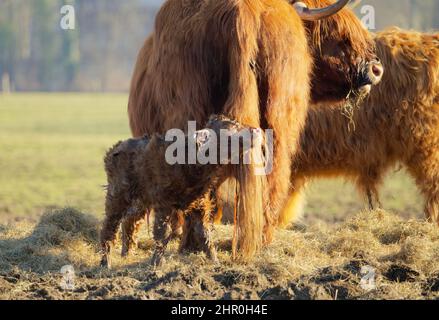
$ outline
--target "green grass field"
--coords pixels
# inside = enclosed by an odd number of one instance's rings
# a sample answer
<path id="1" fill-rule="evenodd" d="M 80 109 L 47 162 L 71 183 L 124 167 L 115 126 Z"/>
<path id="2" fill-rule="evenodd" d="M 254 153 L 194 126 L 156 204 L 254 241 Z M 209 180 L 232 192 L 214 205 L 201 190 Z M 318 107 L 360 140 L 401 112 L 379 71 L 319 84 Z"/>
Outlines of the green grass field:
<path id="1" fill-rule="evenodd" d="M 106 182 L 102 164 L 105 151 L 116 141 L 130 136 L 126 113 L 127 95 L 37 94 L 21 94 L 14 95 L 0 96 L 0 220 L 26 216 L 37 217 L 48 207 L 74 206 L 86 211 L 99 215 L 103 214 L 103 201 L 104 193 L 101 186 Z"/>
<path id="2" fill-rule="evenodd" d="M 8 221 L 24 217 L 38 218 L 47 208 L 71 206 L 100 217 L 103 213 L 104 192 L 101 186 L 106 182 L 102 162 L 105 151 L 118 140 L 129 137 L 128 122 L 126 112 L 127 96 L 123 94 L 16 94 L 0 96 L 0 221 Z M 306 217 L 306 221 L 321 219 L 330 222 L 343 220 L 347 215 L 355 213 L 364 208 L 364 204 L 355 191 L 351 184 L 338 180 L 318 181 L 310 185 Z M 389 176 L 382 191 L 384 208 L 401 214 L 405 217 L 422 217 L 422 200 L 418 194 L 411 179 L 402 172 Z"/>

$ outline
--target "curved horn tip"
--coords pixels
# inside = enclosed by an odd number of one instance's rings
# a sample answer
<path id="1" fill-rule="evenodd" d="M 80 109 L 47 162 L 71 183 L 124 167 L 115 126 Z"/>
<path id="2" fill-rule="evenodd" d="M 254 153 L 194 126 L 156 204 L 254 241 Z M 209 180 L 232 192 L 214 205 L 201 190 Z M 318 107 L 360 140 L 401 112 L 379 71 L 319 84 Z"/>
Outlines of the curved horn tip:
<path id="1" fill-rule="evenodd" d="M 302 12 L 306 9 L 308 9 L 308 7 L 305 3 L 301 2 L 295 2 L 293 5 L 294 8 L 298 11 L 302 11 Z"/>
<path id="2" fill-rule="evenodd" d="M 303 20 L 310 21 L 315 21 L 327 18 L 337 13 L 345 7 L 351 0 L 338 0 L 337 2 L 324 8 L 320 8 L 310 9 L 302 2 L 295 2 L 293 5 L 299 15 Z"/>

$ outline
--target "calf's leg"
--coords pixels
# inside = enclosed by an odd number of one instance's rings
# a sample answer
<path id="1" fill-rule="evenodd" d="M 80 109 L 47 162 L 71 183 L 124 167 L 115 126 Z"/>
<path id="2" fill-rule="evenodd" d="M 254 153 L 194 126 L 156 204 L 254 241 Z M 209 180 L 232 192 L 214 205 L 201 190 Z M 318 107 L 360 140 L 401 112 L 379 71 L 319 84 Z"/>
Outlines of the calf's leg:
<path id="1" fill-rule="evenodd" d="M 123 219 L 122 226 L 122 250 L 121 254 L 123 258 L 129 255 L 133 248 L 137 246 L 137 240 L 136 236 L 148 214 L 149 214 L 149 211 L 142 208 L 137 208 L 129 211 L 128 215 Z"/>
<path id="2" fill-rule="evenodd" d="M 180 252 L 189 251 L 194 252 L 201 251 L 206 253 L 207 257 L 215 262 L 218 262 L 216 249 L 212 237 L 213 218 L 212 213 L 213 203 L 208 192 L 205 196 L 196 201 L 186 213 L 184 217 L 184 223 L 182 239 L 180 246 Z"/>
<path id="3" fill-rule="evenodd" d="M 118 229 L 122 219 L 124 212 L 123 210 L 117 210 L 115 211 L 110 211 L 111 213 L 110 215 L 107 210 L 107 215 L 104 221 L 100 236 L 101 254 L 101 266 L 110 269 L 111 267 L 110 255 L 111 247 L 112 243 L 115 241 Z"/>
<path id="4" fill-rule="evenodd" d="M 155 210 L 155 218 L 153 232 L 155 243 L 155 251 L 152 258 L 151 263 L 154 266 L 159 266 L 162 261 L 164 253 L 168 244 L 172 237 L 171 217 L 172 215 L 169 210 L 161 209 Z"/>

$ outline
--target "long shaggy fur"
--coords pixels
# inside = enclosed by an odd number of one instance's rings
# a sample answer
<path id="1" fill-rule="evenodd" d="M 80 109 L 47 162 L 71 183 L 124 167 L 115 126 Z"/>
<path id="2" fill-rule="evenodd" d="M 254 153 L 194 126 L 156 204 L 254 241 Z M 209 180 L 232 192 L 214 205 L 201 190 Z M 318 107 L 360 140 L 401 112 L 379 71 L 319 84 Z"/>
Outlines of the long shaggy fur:
<path id="1" fill-rule="evenodd" d="M 293 164 L 293 185 L 292 196 L 297 197 L 305 182 L 311 178 L 334 176 L 342 176 L 354 181 L 362 194 L 369 199 L 371 206 L 379 204 L 378 188 L 386 172 L 400 162 L 415 179 L 420 190 L 425 197 L 425 214 L 429 220 L 439 224 L 439 34 L 428 34 L 392 28 L 377 34 L 375 39 L 379 55 L 386 70 L 382 82 L 360 106 L 354 110 L 352 122 L 343 115 L 343 106 L 312 106 L 309 110 L 307 122 L 301 141 L 301 150 Z M 290 208 L 282 213 L 279 222 L 284 225 L 296 216 L 296 208 Z"/>
<path id="2" fill-rule="evenodd" d="M 358 90 L 367 67 L 367 63 L 376 59 L 375 44 L 369 32 L 365 29 L 352 11 L 345 8 L 336 15 L 320 21 L 305 23 L 309 48 L 314 61 L 311 82 L 311 101 L 318 102 L 348 101 L 354 105 L 360 97 Z M 285 181 L 281 177 L 288 173 L 284 168 L 288 160 L 282 157 L 274 158 L 278 163 L 272 178 L 274 182 L 271 186 L 270 193 L 275 194 L 281 194 L 287 186 Z M 275 140 L 275 147 L 281 147 L 289 144 L 289 152 L 295 155 L 297 142 L 296 138 L 300 135 L 302 127 L 296 120 L 291 129 L 294 133 L 293 139 L 287 142 Z M 285 198 L 277 198 L 279 203 L 273 203 L 273 196 L 269 204 L 273 206 L 275 214 L 267 219 L 273 224 L 278 218 L 279 208 L 285 205 Z M 334 1 L 327 0 L 304 0 L 308 7 L 321 7 L 329 5 Z M 227 202 L 230 197 L 226 187 L 226 192 L 222 191 L 220 196 L 225 197 L 219 203 Z M 225 213 L 226 220 L 230 221 L 231 213 L 221 209 L 218 214 Z M 269 243 L 271 228 L 267 228 L 266 235 Z M 234 188 L 229 186 L 229 190 Z"/>
<path id="3" fill-rule="evenodd" d="M 133 77 L 128 110 L 133 136 L 140 136 L 146 133 L 163 132 L 172 128 L 185 128 L 188 120 L 194 120 L 203 125 L 210 113 L 223 113 L 248 125 L 274 130 L 274 165 L 272 173 L 268 177 L 254 176 L 252 166 L 241 166 L 234 176 L 238 178 L 240 187 L 239 218 L 240 251 L 244 258 L 249 258 L 260 248 L 262 239 L 259 220 L 265 218 L 265 241 L 270 243 L 279 212 L 287 199 L 292 158 L 297 149 L 306 114 L 310 90 L 310 76 L 314 70 L 312 88 L 314 101 L 331 101 L 345 99 L 349 92 L 358 89 L 359 77 L 364 74 L 365 62 L 375 59 L 373 43 L 370 36 L 353 13 L 347 9 L 324 21 L 304 24 L 287 0 L 220 0 L 216 1 L 198 0 L 167 0 L 157 16 L 154 33 L 145 43 L 139 55 Z M 311 7 L 322 7 L 331 4 L 332 0 L 304 0 Z M 315 62 L 313 69 L 311 57 Z"/>
<path id="4" fill-rule="evenodd" d="M 241 122 L 256 127 L 273 128 L 275 132 L 275 171 L 269 178 L 269 199 L 251 198 L 251 195 L 262 195 L 266 177 L 254 175 L 251 167 L 243 165 L 235 175 L 240 181 L 240 204 L 239 208 L 240 252 L 244 258 L 250 257 L 261 247 L 263 223 L 259 223 L 268 209 L 273 212 L 282 205 L 288 193 L 289 181 L 285 176 L 290 170 L 290 159 L 297 143 L 298 134 L 303 124 L 308 100 L 311 59 L 308 51 L 305 32 L 301 21 L 293 8 L 286 1 L 272 0 L 182 1 L 168 0 L 158 14 L 153 36 L 147 40 L 139 56 L 133 79 L 129 104 L 129 115 L 133 136 L 139 136 L 146 133 L 163 132 L 172 128 L 186 128 L 188 119 L 203 125 L 211 113 L 224 113 Z M 266 214 L 266 218 L 273 219 L 274 214 Z"/>

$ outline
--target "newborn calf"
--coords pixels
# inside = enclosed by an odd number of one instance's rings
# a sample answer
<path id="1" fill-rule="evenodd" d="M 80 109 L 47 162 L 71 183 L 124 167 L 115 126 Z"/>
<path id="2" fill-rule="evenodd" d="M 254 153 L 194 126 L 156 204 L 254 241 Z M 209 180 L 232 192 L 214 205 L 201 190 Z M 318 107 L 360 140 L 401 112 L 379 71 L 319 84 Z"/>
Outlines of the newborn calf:
<path id="1" fill-rule="evenodd" d="M 118 228 L 122 221 L 127 221 L 126 225 L 131 226 L 133 230 L 124 230 L 124 251 L 128 250 L 126 242 L 130 242 L 129 235 L 135 229 L 132 223 L 145 215 L 146 210 L 154 210 L 155 214 L 153 233 L 156 246 L 152 261 L 153 265 L 159 265 L 167 245 L 172 236 L 172 224 L 177 211 L 199 215 L 195 220 L 201 222 L 196 227 L 196 231 L 204 241 L 203 249 L 211 259 L 216 260 L 216 251 L 211 239 L 211 223 L 210 192 L 231 175 L 228 165 L 237 160 L 242 161 L 243 154 L 248 152 L 253 147 L 262 143 L 262 130 L 244 127 L 238 123 L 223 116 L 212 116 L 204 130 L 196 131 L 194 137 L 184 136 L 183 148 L 187 156 L 192 142 L 198 156 L 202 154 L 212 160 L 207 164 L 202 164 L 198 161 L 194 164 L 169 164 L 167 160 L 171 147 L 175 146 L 175 142 L 170 142 L 158 135 L 136 139 L 130 139 L 115 145 L 107 154 L 104 161 L 107 175 L 108 185 L 105 209 L 106 216 L 101 234 L 102 266 L 110 267 L 109 259 L 111 246 L 115 239 Z M 225 139 L 226 143 L 220 143 L 220 139 Z M 224 153 L 224 144 L 227 148 Z"/>

